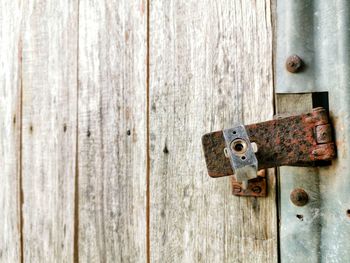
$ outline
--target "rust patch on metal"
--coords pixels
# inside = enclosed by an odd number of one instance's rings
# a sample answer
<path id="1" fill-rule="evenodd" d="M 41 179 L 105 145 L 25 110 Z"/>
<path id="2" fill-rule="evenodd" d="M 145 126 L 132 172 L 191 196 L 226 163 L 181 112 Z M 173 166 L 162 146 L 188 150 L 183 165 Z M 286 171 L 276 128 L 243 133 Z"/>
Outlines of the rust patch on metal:
<path id="1" fill-rule="evenodd" d="M 318 136 L 316 127 L 328 124 L 328 116 L 325 110 L 318 108 L 311 113 L 279 119 L 261 123 L 246 126 L 251 142 L 255 142 L 258 146 L 258 151 L 256 154 L 259 164 L 259 168 L 267 168 L 286 165 L 293 166 L 311 166 L 312 162 L 330 160 L 335 157 L 335 149 L 334 144 L 331 140 L 322 142 L 320 145 L 316 139 Z M 331 138 L 331 128 L 323 130 L 323 132 L 330 132 L 322 137 L 326 138 Z"/>
<path id="2" fill-rule="evenodd" d="M 214 132 L 203 135 L 202 140 L 202 145 L 204 150 L 204 154 L 207 166 L 209 176 L 214 177 L 219 177 L 233 175 L 233 171 L 229 160 L 224 153 L 224 148 L 226 147 L 225 142 L 222 131 Z"/>

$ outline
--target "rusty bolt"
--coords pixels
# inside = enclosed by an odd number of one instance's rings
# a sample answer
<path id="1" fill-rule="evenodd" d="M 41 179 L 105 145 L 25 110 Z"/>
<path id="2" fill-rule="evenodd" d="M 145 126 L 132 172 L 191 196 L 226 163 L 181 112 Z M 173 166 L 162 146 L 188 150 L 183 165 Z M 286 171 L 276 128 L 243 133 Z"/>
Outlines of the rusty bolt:
<path id="1" fill-rule="evenodd" d="M 286 67 L 289 72 L 294 73 L 298 72 L 301 68 L 302 64 L 302 61 L 300 57 L 296 55 L 292 55 L 288 57 L 286 63 Z"/>
<path id="2" fill-rule="evenodd" d="M 261 191 L 261 187 L 257 186 L 254 186 L 252 189 L 253 192 L 256 193 L 260 193 Z"/>
<path id="3" fill-rule="evenodd" d="M 301 189 L 302 188 L 297 188 L 292 191 L 290 195 L 290 198 L 293 204 L 297 206 L 303 206 L 307 204 L 309 199 L 308 195 L 305 190 Z"/>

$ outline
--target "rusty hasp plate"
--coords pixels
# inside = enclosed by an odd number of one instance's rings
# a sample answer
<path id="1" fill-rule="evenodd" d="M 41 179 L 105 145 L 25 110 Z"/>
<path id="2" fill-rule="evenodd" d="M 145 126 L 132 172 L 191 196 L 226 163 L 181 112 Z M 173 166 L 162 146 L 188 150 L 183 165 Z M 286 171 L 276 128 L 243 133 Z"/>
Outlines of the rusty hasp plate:
<path id="1" fill-rule="evenodd" d="M 327 161 L 332 159 L 336 156 L 335 146 L 332 139 L 332 134 L 331 125 L 329 124 L 328 115 L 325 109 L 321 108 L 315 108 L 311 113 L 275 119 L 273 120 L 244 126 L 248 135 L 250 142 L 256 144 L 257 148 L 256 157 L 258 161 L 258 170 L 279 166 L 314 166 L 317 161 Z M 234 172 L 229 159 L 225 155 L 224 151 L 226 144 L 223 131 L 219 131 L 206 134 L 202 137 L 202 143 L 206 162 L 209 176 L 214 177 L 219 177 L 233 175 Z"/>
<path id="2" fill-rule="evenodd" d="M 259 170 L 257 173 L 257 177 L 248 181 L 248 184 L 246 188 L 246 190 L 242 183 L 238 182 L 232 177 L 231 181 L 232 185 L 232 194 L 239 196 L 247 196 L 260 197 L 264 197 L 268 194 L 267 193 L 266 170 L 264 168 L 263 170 Z"/>

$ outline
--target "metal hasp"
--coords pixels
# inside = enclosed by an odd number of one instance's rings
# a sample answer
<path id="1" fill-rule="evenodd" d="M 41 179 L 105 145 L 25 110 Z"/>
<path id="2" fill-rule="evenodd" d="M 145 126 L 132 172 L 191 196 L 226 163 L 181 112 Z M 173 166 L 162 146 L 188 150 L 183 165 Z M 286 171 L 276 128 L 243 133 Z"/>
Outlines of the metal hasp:
<path id="1" fill-rule="evenodd" d="M 325 109 L 321 108 L 316 108 L 310 113 L 287 117 L 245 126 L 239 125 L 227 130 L 214 132 L 206 134 L 202 137 L 202 143 L 209 176 L 214 177 L 218 177 L 234 175 L 237 183 L 234 182 L 234 186 L 233 194 L 251 196 L 266 196 L 266 189 L 263 191 L 253 191 L 253 187 L 266 187 L 265 176 L 257 176 L 257 170 L 286 165 L 291 166 L 313 166 L 317 165 L 319 161 L 328 161 L 334 158 L 336 154 L 335 150 L 335 146 L 332 140 L 332 131 L 328 119 L 328 115 Z M 237 184 L 249 180 L 247 186 L 243 183 L 237 192 Z M 254 155 L 254 148 L 256 152 Z"/>

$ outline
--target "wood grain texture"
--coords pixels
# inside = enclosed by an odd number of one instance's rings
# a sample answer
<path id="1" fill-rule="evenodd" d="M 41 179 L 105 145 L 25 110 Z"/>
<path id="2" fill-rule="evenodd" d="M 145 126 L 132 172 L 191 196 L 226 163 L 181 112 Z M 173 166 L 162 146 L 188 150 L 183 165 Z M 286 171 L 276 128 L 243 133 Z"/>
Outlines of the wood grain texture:
<path id="1" fill-rule="evenodd" d="M 78 2 L 69 0 L 57 1 L 31 0 L 25 2 L 22 8 L 24 10 L 22 83 L 23 87 L 23 131 L 22 150 L 23 162 L 22 166 L 23 196 L 23 238 L 24 262 L 72 262 L 73 258 L 74 210 L 74 191 L 76 146 L 77 84 L 77 42 Z"/>
<path id="2" fill-rule="evenodd" d="M 20 134 L 21 104 L 20 100 L 21 96 L 21 35 L 22 5 L 16 1 L 6 0 L 0 2 L 0 107 L 0 234 L 0 262 L 19 262 L 21 257 L 21 246 L 20 237 L 21 233 L 20 212 Z"/>
<path id="3" fill-rule="evenodd" d="M 79 262 L 146 262 L 146 256 L 146 111 L 146 21 L 147 17 L 145 1 L 94 0 L 96 1 L 80 1 L 79 40 L 79 134 L 78 138 L 79 166 Z"/>
<path id="4" fill-rule="evenodd" d="M 201 136 L 207 132 L 231 127 L 235 122 L 242 122 L 246 124 L 267 120 L 273 118 L 273 96 L 272 37 L 270 1 L 189 1 L 173 0 L 171 1 L 151 1 L 150 24 L 150 147 L 151 151 L 150 202 L 150 228 L 151 262 L 277 262 L 277 228 L 274 183 L 274 176 L 270 174 L 268 198 L 240 198 L 231 195 L 230 180 L 226 178 L 218 179 L 209 178 L 206 171 L 201 145 Z"/>
<path id="5" fill-rule="evenodd" d="M 46 1 L 42 0 L 6 1 L 0 3 L 0 63 L 1 68 L 0 109 L 0 181 L 0 262 L 58 262 L 146 262 L 149 241 L 151 262 L 277 262 L 277 231 L 274 184 L 274 175 L 270 174 L 269 197 L 264 199 L 232 197 L 229 178 L 212 179 L 207 176 L 200 138 L 204 133 L 232 126 L 236 122 L 252 123 L 273 118 L 272 35 L 269 1 L 191 1 L 175 0 L 150 1 L 150 31 L 147 35 L 147 4 L 145 0 L 132 1 L 102 0 Z M 147 175 L 147 139 L 150 139 L 150 237 L 146 235 L 147 206 L 146 195 Z M 150 93 L 147 95 L 147 36 L 150 41 Z M 150 100 L 149 110 L 146 105 L 148 95 Z"/>

